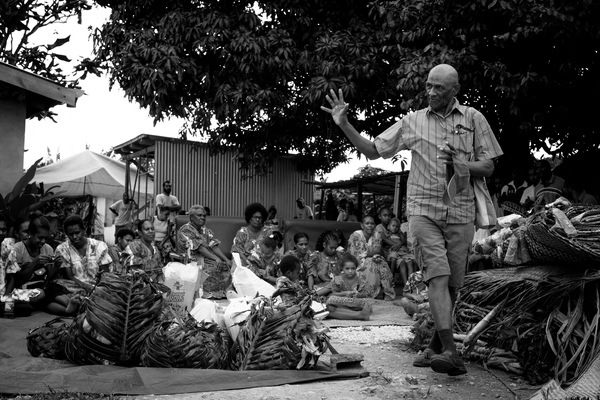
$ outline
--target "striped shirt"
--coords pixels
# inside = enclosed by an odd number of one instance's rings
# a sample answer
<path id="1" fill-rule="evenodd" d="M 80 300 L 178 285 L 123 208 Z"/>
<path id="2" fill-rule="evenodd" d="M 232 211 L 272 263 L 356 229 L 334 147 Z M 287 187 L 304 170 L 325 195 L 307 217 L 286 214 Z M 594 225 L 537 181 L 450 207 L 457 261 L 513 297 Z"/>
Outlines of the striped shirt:
<path id="1" fill-rule="evenodd" d="M 455 98 L 454 105 L 449 114 L 443 117 L 429 107 L 408 114 L 377 137 L 374 142 L 378 153 L 384 158 L 390 158 L 402 150 L 410 150 L 412 157 L 407 187 L 407 216 L 418 215 L 449 223 L 466 223 L 473 222 L 475 218 L 474 193 L 471 185 L 455 197 L 453 202 L 447 206 L 443 204 L 442 198 L 446 184 L 446 168 L 443 161 L 436 157 L 441 154 L 439 147 L 444 146 L 446 141 L 457 149 L 459 157 L 466 161 L 473 160 L 477 161 L 493 159 L 503 155 L 502 151 L 487 121 L 482 113 L 470 107 L 461 105 Z"/>
<path id="2" fill-rule="evenodd" d="M 540 181 L 535 187 L 535 199 L 536 204 L 543 205 L 548 204 L 553 202 L 563 195 L 565 190 L 565 183 L 564 179 L 560 177 L 553 174 L 551 178 L 547 184 L 544 184 Z"/>

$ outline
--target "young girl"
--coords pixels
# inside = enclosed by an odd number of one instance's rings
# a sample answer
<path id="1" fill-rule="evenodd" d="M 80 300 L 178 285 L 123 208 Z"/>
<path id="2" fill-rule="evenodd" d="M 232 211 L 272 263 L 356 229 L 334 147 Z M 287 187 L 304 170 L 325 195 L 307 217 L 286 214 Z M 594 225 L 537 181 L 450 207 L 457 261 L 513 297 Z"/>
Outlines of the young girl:
<path id="1" fill-rule="evenodd" d="M 8 256 L 6 273 L 7 277 L 6 294 L 10 293 L 17 289 L 25 290 L 24 294 L 28 295 L 31 305 L 40 309 L 45 309 L 54 314 L 65 315 L 74 313 L 77 309 L 75 301 L 70 305 L 69 299 L 58 285 L 51 285 L 46 283 L 53 277 L 55 271 L 54 249 L 45 242 L 50 235 L 50 226 L 48 220 L 42 216 L 32 214 L 28 229 L 28 236 L 26 240 L 15 243 Z"/>
<path id="2" fill-rule="evenodd" d="M 294 236 L 295 249 L 287 251 L 286 255 L 293 255 L 300 261 L 301 269 L 299 279 L 300 283 L 305 286 L 310 290 L 312 290 L 314 285 L 314 280 L 316 273 L 316 256 L 309 248 L 309 238 L 307 234 L 302 232 L 298 232 Z"/>
<path id="3" fill-rule="evenodd" d="M 329 312 L 328 318 L 339 319 L 369 320 L 372 310 L 371 306 L 364 301 L 341 301 L 335 297 L 345 297 L 353 299 L 357 299 L 370 297 L 365 282 L 357 273 L 358 261 L 352 254 L 345 254 L 342 259 L 343 266 L 341 274 L 333 278 L 332 287 L 332 294 L 327 303 L 327 308 Z"/>
<path id="4" fill-rule="evenodd" d="M 402 286 L 407 281 L 407 277 L 413 273 L 413 258 L 406 245 L 406 236 L 400 231 L 401 224 L 400 220 L 396 218 L 392 218 L 388 226 L 388 237 L 394 244 L 390 249 L 387 259 L 389 263 L 392 274 L 399 273 Z"/>
<path id="5" fill-rule="evenodd" d="M 272 284 L 276 284 L 277 278 L 276 279 L 278 266 L 281 260 L 281 256 L 276 250 L 277 245 L 274 239 L 270 237 L 265 237 L 260 243 L 258 249 L 252 251 L 248 259 L 248 268 L 259 277 Z"/>
<path id="6" fill-rule="evenodd" d="M 400 304 L 408 315 L 412 317 L 416 313 L 422 308 L 427 306 L 423 303 L 428 303 L 428 290 L 427 286 L 423 281 L 423 276 L 421 271 L 416 271 L 409 276 L 403 290 L 403 296 L 401 299 Z"/>
<path id="7" fill-rule="evenodd" d="M 290 254 L 283 257 L 279 265 L 280 276 L 276 279 L 276 289 L 272 296 L 273 298 L 280 296 L 282 300 L 281 305 L 277 308 L 284 309 L 299 303 L 308 293 L 307 289 L 300 283 L 301 265 L 300 260 L 296 257 Z"/>
<path id="8" fill-rule="evenodd" d="M 319 295 L 324 295 L 331 293 L 331 282 L 333 278 L 341 273 L 342 259 L 342 254 L 337 251 L 339 244 L 338 238 L 333 231 L 326 231 L 321 234 L 317 240 L 315 247 L 317 251 L 316 256 L 316 274 L 314 279 L 314 283 Z"/>

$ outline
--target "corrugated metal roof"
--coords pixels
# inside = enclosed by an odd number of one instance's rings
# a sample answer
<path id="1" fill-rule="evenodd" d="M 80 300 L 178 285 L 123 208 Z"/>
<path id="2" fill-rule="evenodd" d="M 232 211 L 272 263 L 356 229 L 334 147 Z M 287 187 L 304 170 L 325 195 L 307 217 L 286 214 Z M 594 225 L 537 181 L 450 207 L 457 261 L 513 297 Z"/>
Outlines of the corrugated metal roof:
<path id="1" fill-rule="evenodd" d="M 113 147 L 113 151 L 126 157 L 141 155 L 155 158 L 155 193 L 162 193 L 162 183 L 166 180 L 170 180 L 173 186 L 172 194 L 178 198 L 184 210 L 195 204 L 200 204 L 210 207 L 212 214 L 222 216 L 242 216 L 246 205 L 255 202 L 260 202 L 267 208 L 271 205 L 275 205 L 280 219 L 293 218 L 296 207 L 295 199 L 303 196 L 312 207 L 314 189 L 302 182 L 314 179 L 314 175 L 298 172 L 289 157 L 278 157 L 273 164 L 272 173 L 262 176 L 244 178 L 244 174 L 235 158 L 235 150 L 211 155 L 207 144 L 144 134 L 117 146 Z"/>
<path id="2" fill-rule="evenodd" d="M 363 192 L 372 193 L 378 195 L 394 195 L 396 187 L 396 177 L 400 176 L 404 183 L 408 177 L 409 171 L 405 171 L 403 172 L 397 172 L 381 175 L 347 180 L 335 182 L 325 182 L 309 181 L 305 183 L 315 185 L 317 190 L 325 189 L 345 189 L 357 191 L 360 185 Z"/>

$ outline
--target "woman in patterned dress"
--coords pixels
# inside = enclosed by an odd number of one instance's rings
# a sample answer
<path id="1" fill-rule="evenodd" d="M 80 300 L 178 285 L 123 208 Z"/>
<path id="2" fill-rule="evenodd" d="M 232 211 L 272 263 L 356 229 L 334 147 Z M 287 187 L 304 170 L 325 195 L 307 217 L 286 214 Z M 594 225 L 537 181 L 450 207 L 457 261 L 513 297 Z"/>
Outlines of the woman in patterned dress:
<path id="1" fill-rule="evenodd" d="M 382 288 L 385 295 L 385 300 L 392 300 L 396 297 L 393 285 L 393 278 L 389 266 L 382 256 L 381 237 L 379 232 L 375 232 L 375 222 L 372 216 L 365 216 L 362 221 L 361 229 L 352 233 L 348 241 L 348 251 L 358 259 L 359 265 L 358 272 L 366 282 L 368 291 L 373 297 L 377 296 Z"/>
<path id="2" fill-rule="evenodd" d="M 285 255 L 292 255 L 298 258 L 301 264 L 301 269 L 299 277 L 299 281 L 304 287 L 308 287 L 309 290 L 313 290 L 316 273 L 316 268 L 317 258 L 316 254 L 309 249 L 309 238 L 307 234 L 302 232 L 299 232 L 294 235 L 295 248 L 285 253 Z"/>
<path id="3" fill-rule="evenodd" d="M 137 227 L 140 236 L 128 245 L 124 252 L 128 256 L 124 264 L 127 269 L 136 268 L 143 270 L 155 281 L 162 283 L 164 282 L 164 277 L 162 269 L 163 265 L 161 253 L 154 243 L 155 235 L 153 222 L 147 219 L 143 219 L 138 222 Z"/>
<path id="4" fill-rule="evenodd" d="M 245 208 L 244 215 L 248 226 L 240 228 L 235 236 L 231 250 L 231 253 L 239 253 L 243 265 L 248 265 L 248 258 L 253 251 L 256 251 L 259 244 L 263 238 L 269 236 L 269 228 L 264 226 L 268 214 L 266 209 L 261 203 L 252 203 Z"/>

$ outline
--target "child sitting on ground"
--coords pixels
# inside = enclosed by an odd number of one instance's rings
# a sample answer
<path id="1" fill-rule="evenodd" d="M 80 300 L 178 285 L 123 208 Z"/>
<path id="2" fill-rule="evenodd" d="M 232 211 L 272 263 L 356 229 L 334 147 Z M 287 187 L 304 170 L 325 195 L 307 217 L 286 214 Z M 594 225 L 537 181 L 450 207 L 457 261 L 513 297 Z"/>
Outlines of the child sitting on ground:
<path id="1" fill-rule="evenodd" d="M 276 284 L 277 278 L 276 279 L 278 265 L 281 259 L 280 255 L 276 250 L 277 245 L 274 239 L 269 236 L 262 239 L 257 248 L 253 250 L 248 258 L 248 268 L 259 277 L 272 284 Z"/>
<path id="2" fill-rule="evenodd" d="M 427 307 L 428 299 L 428 290 L 427 286 L 423 280 L 423 276 L 421 271 L 416 271 L 410 275 L 403 290 L 403 296 L 401 299 L 400 304 L 408 315 L 412 317 L 422 309 Z"/>
<path id="3" fill-rule="evenodd" d="M 315 246 L 317 259 L 316 262 L 316 275 L 314 279 L 314 288 L 318 295 L 326 295 L 331 293 L 331 285 L 334 276 L 340 275 L 342 263 L 342 254 L 337 251 L 339 244 L 339 240 L 333 231 L 325 231 L 318 238 Z"/>
<path id="4" fill-rule="evenodd" d="M 310 292 L 302 286 L 300 282 L 301 265 L 299 259 L 293 255 L 285 255 L 279 264 L 279 271 L 280 275 L 276 280 L 276 289 L 271 298 L 281 297 L 282 302 L 278 307 L 280 310 L 297 304 Z"/>
<path id="5" fill-rule="evenodd" d="M 403 286 L 409 277 L 414 271 L 414 258 L 408 249 L 407 244 L 406 235 L 401 232 L 401 224 L 400 220 L 396 218 L 392 218 L 388 226 L 389 233 L 388 238 L 394 243 L 388 254 L 387 260 L 393 274 L 398 273 L 400 278 L 400 282 Z"/>
<path id="6" fill-rule="evenodd" d="M 352 254 L 348 253 L 342 257 L 342 270 L 340 275 L 334 276 L 332 283 L 332 294 L 327 301 L 328 318 L 350 320 L 369 320 L 372 312 L 371 305 L 364 300 L 360 299 L 370 297 L 364 281 L 356 272 L 359 263 Z"/>

